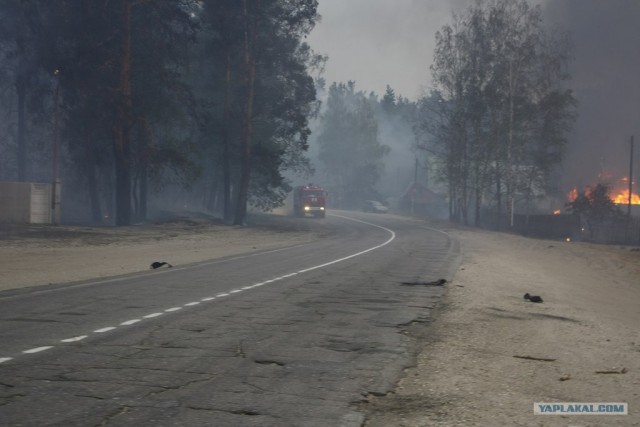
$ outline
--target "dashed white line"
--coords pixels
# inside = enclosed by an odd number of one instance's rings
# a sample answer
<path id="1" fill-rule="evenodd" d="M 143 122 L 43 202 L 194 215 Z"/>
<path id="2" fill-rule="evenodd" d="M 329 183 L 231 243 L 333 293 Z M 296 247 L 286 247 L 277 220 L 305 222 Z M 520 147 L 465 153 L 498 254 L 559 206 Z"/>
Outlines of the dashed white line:
<path id="1" fill-rule="evenodd" d="M 388 240 L 381 244 L 357 253 L 319 265 L 281 276 L 248 286 L 218 294 L 214 297 L 205 297 L 198 301 L 191 302 L 187 303 L 182 306 L 168 308 L 162 312 L 151 313 L 142 317 L 142 319 L 133 319 L 120 323 L 120 326 L 126 326 L 134 324 L 146 319 L 154 318 L 162 315 L 166 312 L 174 312 L 180 310 L 184 307 L 194 306 L 204 302 L 227 296 L 288 278 L 350 259 L 364 254 L 387 245 L 395 238 L 395 233 L 390 229 L 363 221 L 358 220 L 351 218 L 334 215 L 339 217 L 374 226 L 389 232 L 391 236 Z M 22 351 L 25 354 L 31 354 L 41 352 L 53 348 L 53 346 L 44 346 Z M 64 343 L 76 342 L 86 339 L 88 335 L 83 335 L 61 340 L 60 341 Z M 92 331 L 95 333 L 102 333 L 114 330 L 118 327 L 105 327 Z M 12 357 L 0 357 L 0 364 L 14 359 Z"/>
<path id="2" fill-rule="evenodd" d="M 164 313 L 160 312 L 156 312 L 148 315 L 143 316 L 143 318 L 147 319 L 152 318 L 154 318 L 162 315 Z"/>
<path id="3" fill-rule="evenodd" d="M 27 350 L 25 350 L 21 353 L 30 354 L 36 353 L 40 352 L 53 348 L 53 346 L 41 346 L 43 347 L 38 347 Z"/>
<path id="4" fill-rule="evenodd" d="M 117 327 L 106 327 L 92 331 L 95 333 L 102 333 L 114 330 Z"/>
<path id="5" fill-rule="evenodd" d="M 68 343 L 75 342 L 83 340 L 88 337 L 87 335 L 84 335 L 75 337 L 71 338 L 65 339 L 59 340 L 64 343 Z"/>

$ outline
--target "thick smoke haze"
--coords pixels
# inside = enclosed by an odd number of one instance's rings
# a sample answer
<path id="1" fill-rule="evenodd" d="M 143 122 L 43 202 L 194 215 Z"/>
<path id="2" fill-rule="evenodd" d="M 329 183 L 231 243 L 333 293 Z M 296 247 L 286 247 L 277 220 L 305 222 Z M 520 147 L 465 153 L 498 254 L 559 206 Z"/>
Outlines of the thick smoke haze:
<path id="1" fill-rule="evenodd" d="M 542 5 L 545 20 L 551 28 L 569 32 L 572 42 L 571 85 L 579 102 L 578 119 L 569 136 L 570 141 L 561 172 L 560 190 L 565 191 L 575 186 L 581 187 L 597 182 L 600 172 L 607 171 L 613 181 L 628 175 L 630 135 L 636 135 L 636 166 L 640 162 L 640 0 L 548 0 L 530 2 Z M 415 100 L 430 86 L 430 65 L 432 61 L 436 31 L 452 21 L 452 13 L 475 3 L 471 0 L 319 0 L 319 10 L 322 20 L 307 39 L 315 51 L 329 56 L 324 77 L 329 82 L 354 80 L 360 90 L 375 92 L 382 96 L 387 84 L 404 97 Z M 634 176 L 639 179 L 640 168 L 635 167 Z"/>
<path id="2" fill-rule="evenodd" d="M 629 174 L 629 142 L 631 135 L 635 135 L 636 143 L 634 177 L 638 183 L 640 135 L 640 2 L 633 0 L 554 0 L 546 2 L 544 10 L 546 18 L 551 23 L 570 32 L 574 57 L 570 67 L 573 88 L 579 104 L 579 116 L 570 138 L 570 143 L 564 166 L 563 183 L 565 187 L 582 186 L 594 183 L 601 172 L 611 175 L 612 182 Z"/>
<path id="3" fill-rule="evenodd" d="M 387 83 L 399 94 L 412 100 L 417 99 L 428 85 L 436 31 L 451 20 L 451 12 L 471 3 L 469 0 L 319 0 L 319 12 L 322 18 L 307 40 L 317 52 L 329 55 L 325 76 L 328 82 L 355 80 L 360 89 L 383 94 Z"/>

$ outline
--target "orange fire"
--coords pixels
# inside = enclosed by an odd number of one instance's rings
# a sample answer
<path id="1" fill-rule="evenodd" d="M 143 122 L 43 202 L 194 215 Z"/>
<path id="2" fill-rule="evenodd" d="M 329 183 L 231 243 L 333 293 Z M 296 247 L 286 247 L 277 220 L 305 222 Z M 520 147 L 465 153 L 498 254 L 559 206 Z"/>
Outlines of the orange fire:
<path id="1" fill-rule="evenodd" d="M 617 204 L 627 205 L 629 202 L 629 190 L 622 190 L 616 194 L 611 196 L 612 201 Z M 640 205 L 640 195 L 635 193 L 631 193 L 631 205 Z"/>
<path id="2" fill-rule="evenodd" d="M 569 202 L 572 202 L 576 200 L 579 194 L 579 193 L 576 186 L 572 190 L 571 189 L 567 195 L 567 198 Z"/>
<path id="3" fill-rule="evenodd" d="M 559 215 L 561 214 L 561 210 L 557 209 L 559 210 L 554 210 L 553 213 L 555 215 Z"/>
<path id="4" fill-rule="evenodd" d="M 621 205 L 627 205 L 629 202 L 629 190 L 623 187 L 628 186 L 629 177 L 625 177 L 619 180 L 620 184 L 611 186 L 610 197 L 613 203 Z M 567 193 L 567 199 L 571 202 L 575 201 L 579 194 L 579 190 L 575 187 Z M 631 205 L 640 205 L 640 195 L 634 192 L 631 195 Z M 591 190 L 592 186 L 587 186 L 585 191 L 587 196 Z"/>
<path id="5" fill-rule="evenodd" d="M 616 189 L 612 190 L 611 198 L 614 203 L 619 204 L 629 204 L 629 188 L 628 190 L 629 182 L 629 177 L 623 177 L 620 181 L 626 188 L 622 189 L 620 186 Z M 638 194 L 631 192 L 631 205 L 640 205 L 640 197 Z M 632 185 L 636 183 L 633 181 Z"/>

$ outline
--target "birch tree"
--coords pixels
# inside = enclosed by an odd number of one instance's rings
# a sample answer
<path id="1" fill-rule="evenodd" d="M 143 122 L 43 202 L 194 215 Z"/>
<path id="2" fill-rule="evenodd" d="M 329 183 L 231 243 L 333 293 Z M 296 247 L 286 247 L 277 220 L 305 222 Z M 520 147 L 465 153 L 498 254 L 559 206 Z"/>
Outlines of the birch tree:
<path id="1" fill-rule="evenodd" d="M 565 86 L 567 79 L 568 45 L 564 37 L 546 31 L 542 21 L 540 7 L 532 7 L 524 0 L 496 0 L 479 2 L 454 18 L 453 24 L 444 26 L 436 35 L 436 50 L 432 67 L 434 94 L 438 102 L 428 104 L 436 107 L 438 120 L 434 123 L 432 117 L 424 116 L 423 127 L 432 135 L 440 160 L 441 175 L 449 186 L 450 218 L 467 223 L 470 206 L 475 209 L 474 222 L 479 224 L 481 207 L 491 201 L 500 214 L 506 207 L 512 226 L 517 197 L 527 202 L 532 198 L 534 185 L 544 186 L 553 165 L 561 160 L 567 132 L 574 117 L 575 102 L 571 92 Z"/>

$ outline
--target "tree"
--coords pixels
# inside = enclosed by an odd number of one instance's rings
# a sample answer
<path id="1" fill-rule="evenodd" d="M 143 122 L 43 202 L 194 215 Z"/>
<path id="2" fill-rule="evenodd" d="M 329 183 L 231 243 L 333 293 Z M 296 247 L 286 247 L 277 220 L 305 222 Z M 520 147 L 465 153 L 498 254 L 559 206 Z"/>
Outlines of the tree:
<path id="1" fill-rule="evenodd" d="M 396 103 L 397 101 L 395 91 L 387 84 L 385 93 L 380 103 L 382 108 L 386 113 L 390 114 L 394 112 L 396 108 Z"/>
<path id="2" fill-rule="evenodd" d="M 525 0 L 499 0 L 492 2 L 480 1 L 437 33 L 432 73 L 434 89 L 430 99 L 421 104 L 427 107 L 421 128 L 432 136 L 433 150 L 439 157 L 440 176 L 448 183 L 450 202 L 450 218 L 467 223 L 470 206 L 475 209 L 474 222 L 479 223 L 481 206 L 491 199 L 500 214 L 505 203 L 512 220 L 516 207 L 516 195 L 528 205 L 534 194 L 533 187 L 545 185 L 553 165 L 561 160 L 567 132 L 574 117 L 575 101 L 570 91 L 563 87 L 569 77 L 565 70 L 568 59 L 566 38 L 545 32 L 539 7 L 531 7 Z"/>
<path id="3" fill-rule="evenodd" d="M 62 154 L 69 193 L 89 195 L 93 221 L 100 221 L 104 204 L 111 213 L 115 200 L 116 224 L 121 225 L 146 218 L 148 194 L 163 188 L 184 189 L 182 199 L 201 199 L 213 210 L 222 187 L 225 218 L 244 224 L 248 203 L 267 209 L 282 203 L 288 189 L 285 170 L 305 171 L 311 167 L 305 155 L 309 133 L 308 120 L 318 111 L 314 83 L 308 72 L 323 62 L 303 40 L 317 20 L 317 0 L 265 0 L 240 2 L 231 0 L 125 0 L 98 2 L 87 0 L 10 0 L 0 4 L 0 19 L 8 25 L 0 27 L 0 57 L 9 59 L 11 79 L 20 60 L 31 60 L 34 80 L 41 80 L 44 85 L 28 84 L 30 95 L 19 99 L 38 101 L 28 113 L 30 119 L 42 110 L 38 132 L 50 132 L 53 107 L 60 106 Z M 0 152 L 16 151 L 15 159 L 27 157 L 13 149 L 21 144 L 0 140 Z M 24 50 L 17 49 L 22 30 L 27 36 Z M 15 84 L 7 91 L 12 101 L 19 98 Z M 46 148 L 37 154 L 44 159 L 51 156 Z M 21 16 L 30 25 L 22 27 Z"/>
<path id="4" fill-rule="evenodd" d="M 175 170 L 191 170 L 186 158 L 189 154 L 186 145 L 179 150 L 164 146 L 180 128 L 189 107 L 194 103 L 188 89 L 181 82 L 181 67 L 185 62 L 186 45 L 192 41 L 195 29 L 187 2 L 139 1 L 121 0 L 98 5 L 83 1 L 71 2 L 57 1 L 43 2 L 43 14 L 47 19 L 42 33 L 49 35 L 40 58 L 44 68 L 60 70 L 59 80 L 67 121 L 65 136 L 81 181 L 88 183 L 93 221 L 99 221 L 101 216 L 99 178 L 100 169 L 107 186 L 111 187 L 111 174 L 105 167 L 111 167 L 115 177 L 116 225 L 130 224 L 135 214 L 138 220 L 146 218 L 147 177 L 152 171 L 171 166 Z M 154 138 L 156 134 L 168 135 L 164 138 Z M 135 213 L 131 208 L 135 198 Z"/>
<path id="5" fill-rule="evenodd" d="M 9 81 L 10 87 L 2 88 L 2 92 L 9 92 L 14 95 L 7 105 L 14 105 L 9 111 L 8 117 L 12 117 L 15 110 L 15 131 L 10 131 L 15 140 L 15 156 L 10 156 L 15 159 L 15 178 L 19 181 L 26 181 L 29 176 L 28 172 L 29 146 L 27 135 L 29 122 L 35 125 L 40 125 L 44 120 L 43 107 L 40 102 L 50 83 L 45 76 L 51 76 L 53 70 L 46 70 L 44 74 L 39 60 L 43 49 L 43 28 L 45 16 L 42 12 L 43 5 L 38 2 L 27 2 L 16 0 L 7 0 L 0 3 L 0 49 L 2 53 L 3 65 L 0 75 L 3 81 Z"/>
<path id="6" fill-rule="evenodd" d="M 579 215 L 585 219 L 589 230 L 590 236 L 593 237 L 595 228 L 604 224 L 606 220 L 617 217 L 622 217 L 622 212 L 618 206 L 614 203 L 610 196 L 611 187 L 607 185 L 599 183 L 593 188 L 589 188 L 584 192 L 580 192 L 574 200 L 566 204 L 567 208 L 571 213 Z"/>
<path id="7" fill-rule="evenodd" d="M 233 210 L 233 222 L 240 225 L 245 222 L 247 203 L 266 208 L 281 204 L 288 189 L 282 175 L 285 169 L 304 167 L 306 160 L 300 153 L 307 150 L 308 120 L 315 110 L 315 88 L 307 70 L 322 60 L 301 40 L 313 27 L 317 18 L 317 4 L 315 0 L 238 2 L 219 0 L 209 0 L 205 3 L 205 17 L 214 35 L 213 52 L 220 58 L 215 62 L 223 64 L 224 74 L 216 74 L 225 89 L 220 132 L 222 141 L 225 212 L 227 218 Z M 235 209 L 230 210 L 228 204 L 233 200 Z M 234 117 L 241 126 L 237 126 L 229 117 Z M 231 197 L 232 187 L 236 193 Z"/>
<path id="8" fill-rule="evenodd" d="M 219 145 L 209 137 L 206 145 L 210 148 L 221 145 L 219 152 L 214 149 L 205 150 L 211 154 L 210 162 L 215 164 L 219 157 L 222 171 L 223 215 L 225 221 L 229 222 L 233 221 L 232 188 L 232 170 L 235 163 L 235 151 L 232 141 L 238 137 L 238 129 L 234 123 L 241 113 L 235 111 L 234 100 L 234 94 L 239 92 L 238 83 L 241 67 L 237 59 L 242 48 L 243 36 L 244 3 L 239 1 L 219 0 L 208 0 L 204 2 L 203 14 L 203 20 L 207 26 L 204 40 L 206 44 L 205 49 L 199 56 L 212 58 L 210 63 L 202 64 L 212 80 L 218 82 L 223 89 L 222 93 L 215 96 L 222 99 L 222 112 L 217 114 L 212 113 L 214 123 L 217 123 L 212 130 L 211 135 L 219 135 Z M 212 183 L 210 193 L 216 193 L 216 174 L 211 177 Z M 212 86 L 204 85 L 208 94 L 216 90 L 216 85 Z M 209 194 L 207 198 L 211 201 L 216 199 L 215 194 Z M 210 201 L 209 208 L 216 209 Z"/>
<path id="9" fill-rule="evenodd" d="M 381 176 L 383 169 L 382 159 L 390 151 L 387 146 L 380 144 L 378 137 L 378 125 L 374 113 L 375 108 L 371 99 L 362 92 L 355 92 L 355 82 L 335 84 L 330 85 L 326 111 L 321 119 L 321 131 L 318 137 L 318 142 L 320 149 L 319 158 L 324 167 L 332 196 L 338 206 L 345 207 L 356 207 L 364 199 L 373 197 L 377 194 L 375 186 Z"/>

